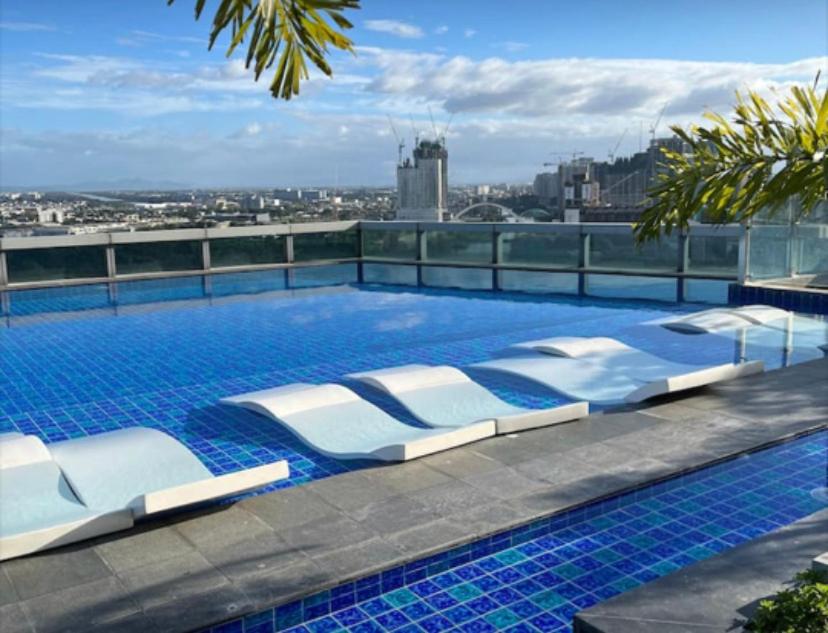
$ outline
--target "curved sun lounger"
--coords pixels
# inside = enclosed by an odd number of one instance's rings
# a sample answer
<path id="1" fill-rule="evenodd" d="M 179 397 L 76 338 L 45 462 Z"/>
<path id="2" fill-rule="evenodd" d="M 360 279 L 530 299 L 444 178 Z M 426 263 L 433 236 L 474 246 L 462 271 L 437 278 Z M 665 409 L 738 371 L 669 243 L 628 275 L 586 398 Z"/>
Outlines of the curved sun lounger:
<path id="1" fill-rule="evenodd" d="M 472 380 L 462 371 L 450 366 L 431 366 L 413 364 L 372 371 L 351 374 L 347 376 L 368 384 L 390 395 L 408 409 L 418 419 L 431 427 L 462 427 L 484 420 L 495 420 L 497 434 L 512 433 L 574 420 L 589 415 L 588 402 L 578 402 L 548 409 L 534 410 L 513 406 L 501 400 L 485 388 Z"/>
<path id="2" fill-rule="evenodd" d="M 316 385 L 298 383 L 222 399 L 220 403 L 244 407 L 269 417 L 279 422 L 312 448 L 323 454 L 340 459 L 375 459 L 385 461 L 405 461 L 493 436 L 495 432 L 495 423 L 491 419 L 455 429 L 422 429 L 400 422 L 344 386 L 333 384 Z"/>
<path id="3" fill-rule="evenodd" d="M 157 430 L 144 428 L 132 428 L 46 445 L 38 437 L 12 433 L 0 436 L 0 540 L 0 561 L 132 527 L 135 520 L 145 515 L 233 495 L 257 488 L 287 476 L 288 468 L 284 461 L 218 477 L 212 475 L 193 454 L 176 440 Z"/>
<path id="4" fill-rule="evenodd" d="M 510 373 L 532 380 L 573 398 L 588 400 L 597 404 L 612 404 L 622 402 L 636 403 L 654 397 L 761 372 L 765 369 L 760 361 L 704 367 L 673 362 L 634 348 L 614 339 L 605 338 L 558 337 L 518 344 L 516 348 L 527 350 L 527 355 L 484 362 L 474 366 Z"/>
<path id="5" fill-rule="evenodd" d="M 715 308 L 694 313 L 679 318 L 657 321 L 663 327 L 677 332 L 695 334 L 718 333 L 761 326 L 781 331 L 789 330 L 792 326 L 799 332 L 828 332 L 828 324 L 817 319 L 800 316 L 786 310 L 767 305 L 749 305 L 729 308 Z"/>

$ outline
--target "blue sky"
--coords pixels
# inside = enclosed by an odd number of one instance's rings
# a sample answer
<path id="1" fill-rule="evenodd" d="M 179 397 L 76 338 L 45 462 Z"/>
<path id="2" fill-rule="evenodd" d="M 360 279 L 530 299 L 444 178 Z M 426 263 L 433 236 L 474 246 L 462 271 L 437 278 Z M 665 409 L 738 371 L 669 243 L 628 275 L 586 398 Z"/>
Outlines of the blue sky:
<path id="1" fill-rule="evenodd" d="M 693 123 L 705 108 L 726 109 L 736 88 L 753 87 L 765 92 L 812 80 L 818 68 L 828 75 L 828 17 L 825 0 L 755 1 L 673 0 L 582 0 L 578 3 L 534 0 L 419 0 L 415 3 L 364 0 L 362 10 L 349 12 L 358 53 L 333 55 L 334 80 L 315 75 L 298 98 L 288 103 L 272 100 L 263 81 L 254 84 L 238 58 L 226 60 L 222 45 L 206 52 L 209 20 L 193 21 L 193 0 L 178 0 L 171 8 L 162 0 L 86 0 L 82 2 L 4 0 L 0 8 L 0 185 L 66 185 L 134 179 L 177 182 L 195 186 L 278 186 L 283 185 L 392 184 L 396 145 L 386 118 L 390 114 L 410 147 L 413 130 L 430 133 L 429 107 L 441 128 L 453 116 L 449 132 L 450 178 L 453 182 L 529 182 L 552 152 L 578 149 L 602 159 L 621 138 L 621 153 L 635 151 L 666 103 L 664 123 Z"/>

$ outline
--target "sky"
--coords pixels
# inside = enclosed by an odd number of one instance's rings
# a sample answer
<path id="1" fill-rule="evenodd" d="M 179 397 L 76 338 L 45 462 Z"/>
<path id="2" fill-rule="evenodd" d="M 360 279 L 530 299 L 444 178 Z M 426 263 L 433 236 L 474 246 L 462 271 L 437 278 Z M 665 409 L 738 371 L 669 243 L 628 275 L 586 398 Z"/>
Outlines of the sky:
<path id="1" fill-rule="evenodd" d="M 392 186 L 399 134 L 410 152 L 414 137 L 447 133 L 450 184 L 530 182 L 543 165 L 576 150 L 602 160 L 618 145 L 617 155 L 630 154 L 646 143 L 662 109 L 656 133 L 667 134 L 669 124 L 689 125 L 700 120 L 705 108 L 726 113 L 737 89 L 756 89 L 765 94 L 812 81 L 820 68 L 828 79 L 828 4 L 823 0 L 567 0 L 416 0 L 363 0 L 361 9 L 347 12 L 356 52 L 332 54 L 333 79 L 314 71 L 298 97 L 286 103 L 270 97 L 268 75 L 255 83 L 239 55 L 225 58 L 226 38 L 207 51 L 211 14 L 194 21 L 194 0 L 178 0 L 169 8 L 165 0 L 4 0 L 0 6 L 0 186 L 17 187 L 139 184 L 195 187 Z"/>

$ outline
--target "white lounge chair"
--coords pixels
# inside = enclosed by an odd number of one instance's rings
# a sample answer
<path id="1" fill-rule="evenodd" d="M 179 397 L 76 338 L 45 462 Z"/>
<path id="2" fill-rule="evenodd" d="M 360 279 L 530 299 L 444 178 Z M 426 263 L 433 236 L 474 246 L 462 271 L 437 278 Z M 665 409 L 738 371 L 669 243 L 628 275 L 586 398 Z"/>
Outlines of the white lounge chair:
<path id="1" fill-rule="evenodd" d="M 432 427 L 462 427 L 485 420 L 495 420 L 497 434 L 512 433 L 569 421 L 589 415 L 588 402 L 579 402 L 542 410 L 534 410 L 513 406 L 499 399 L 487 389 L 473 381 L 462 371 L 450 366 L 431 366 L 413 364 L 372 371 L 351 374 L 347 376 L 370 385 L 390 395 L 402 404 L 419 420 Z"/>
<path id="2" fill-rule="evenodd" d="M 793 328 L 799 332 L 808 333 L 815 332 L 828 333 L 828 324 L 818 319 L 797 315 L 792 312 L 771 306 L 757 304 L 744 306 L 715 308 L 694 313 L 678 318 L 657 321 L 657 323 L 668 329 L 682 333 L 700 334 L 705 333 L 717 333 L 761 326 L 784 332 Z"/>
<path id="3" fill-rule="evenodd" d="M 397 420 L 344 386 L 333 384 L 315 385 L 299 383 L 222 399 L 223 404 L 240 406 L 267 416 L 281 423 L 308 445 L 322 454 L 341 459 L 374 459 L 386 461 L 404 461 L 469 443 L 495 435 L 495 422 L 489 420 L 454 429 L 424 429 L 405 424 Z"/>
<path id="4" fill-rule="evenodd" d="M 586 400 L 598 404 L 612 404 L 622 402 L 636 403 L 654 397 L 761 372 L 765 369 L 760 361 L 740 364 L 726 364 L 706 367 L 673 362 L 634 348 L 612 338 L 559 337 L 519 344 L 514 347 L 528 351 L 525 355 L 494 360 L 473 365 L 481 368 L 503 371 L 535 381 L 572 398 Z"/>
<path id="5" fill-rule="evenodd" d="M 131 527 L 135 520 L 146 515 L 234 495 L 263 486 L 288 476 L 287 462 L 282 461 L 222 476 L 215 476 L 185 447 L 172 437 L 154 429 L 130 428 L 46 445 L 37 437 L 10 433 L 0 437 L 0 561 Z"/>

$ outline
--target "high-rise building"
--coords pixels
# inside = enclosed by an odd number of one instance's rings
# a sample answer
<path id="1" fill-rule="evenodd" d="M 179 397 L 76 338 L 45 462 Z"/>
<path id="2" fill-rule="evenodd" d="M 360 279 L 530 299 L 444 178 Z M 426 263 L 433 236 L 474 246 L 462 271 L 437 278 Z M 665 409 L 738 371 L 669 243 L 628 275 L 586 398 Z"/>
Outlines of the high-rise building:
<path id="1" fill-rule="evenodd" d="M 413 152 L 413 160 L 407 159 L 397 166 L 398 207 L 396 216 L 397 220 L 426 221 L 442 221 L 447 208 L 448 191 L 447 176 L 447 165 L 448 155 L 443 142 L 422 140 Z"/>

